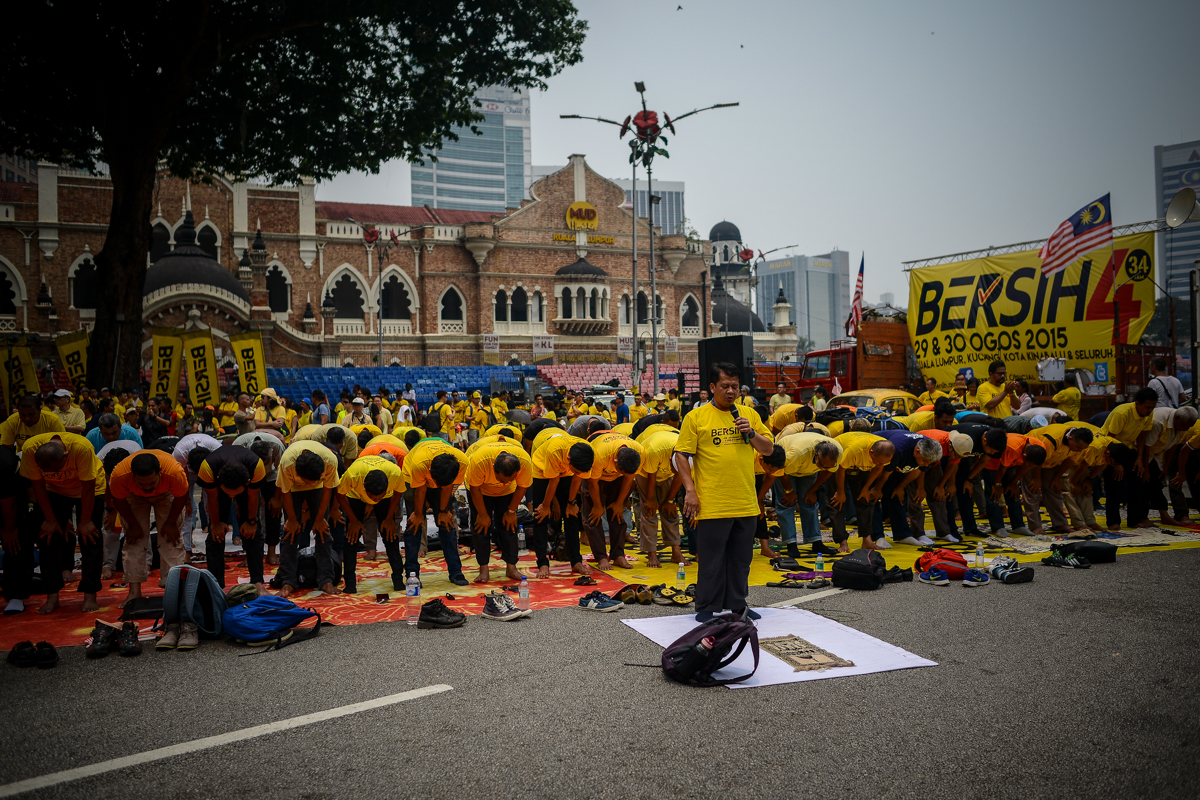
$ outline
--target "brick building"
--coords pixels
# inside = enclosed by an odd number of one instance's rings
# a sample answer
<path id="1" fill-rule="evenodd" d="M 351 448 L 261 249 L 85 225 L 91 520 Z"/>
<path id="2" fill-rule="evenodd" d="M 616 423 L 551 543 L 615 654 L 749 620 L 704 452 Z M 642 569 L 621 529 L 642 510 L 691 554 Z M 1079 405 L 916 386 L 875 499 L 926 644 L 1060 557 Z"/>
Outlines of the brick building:
<path id="1" fill-rule="evenodd" d="M 313 182 L 285 188 L 217 179 L 190 184 L 163 173 L 157 185 L 145 287 L 146 349 L 151 326 L 212 328 L 216 346 L 226 353 L 230 333 L 261 329 L 271 366 L 368 365 L 377 359 L 382 328 L 383 364 L 428 365 L 479 364 L 485 333 L 499 336 L 500 357 L 532 361 L 532 335 L 553 334 L 556 361 L 617 361 L 617 336 L 630 334 L 633 314 L 639 316 L 639 338 L 649 338 L 648 226 L 639 219 L 639 287 L 634 297 L 631 274 L 633 220 L 621 188 L 588 168 L 583 156 L 572 156 L 567 167 L 532 184 L 530 199 L 504 213 L 316 201 Z M 44 338 L 90 326 L 94 317 L 94 256 L 103 246 L 112 199 L 108 179 L 41 163 L 36 184 L 0 184 L 0 331 L 36 331 Z M 679 362 L 695 362 L 695 340 L 721 327 L 702 323 L 701 307 L 714 301 L 707 274 L 711 257 L 708 242 L 688 243 L 682 235 L 655 237 L 660 335 L 678 337 Z M 756 348 L 768 357 L 795 351 L 794 330 L 787 326 L 755 335 Z M 266 252 L 265 265 L 254 268 L 246 253 L 254 247 Z M 44 343 L 34 356 L 50 358 L 53 349 Z"/>

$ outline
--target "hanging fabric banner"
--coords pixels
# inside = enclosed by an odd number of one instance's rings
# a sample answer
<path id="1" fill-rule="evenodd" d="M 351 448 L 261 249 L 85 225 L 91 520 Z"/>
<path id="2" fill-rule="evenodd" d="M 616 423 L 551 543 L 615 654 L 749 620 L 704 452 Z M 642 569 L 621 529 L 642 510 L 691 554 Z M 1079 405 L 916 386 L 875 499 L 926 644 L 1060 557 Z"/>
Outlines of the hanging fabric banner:
<path id="1" fill-rule="evenodd" d="M 76 393 L 85 385 L 87 374 L 87 353 L 89 342 L 88 330 L 84 329 L 56 337 L 54 341 L 62 365 Z"/>
<path id="2" fill-rule="evenodd" d="M 183 345 L 182 336 L 184 331 L 174 328 L 154 327 L 152 331 L 152 381 L 150 393 L 151 397 L 165 396 L 174 402 L 179 389 L 180 375 L 183 364 Z"/>
<path id="3" fill-rule="evenodd" d="M 234 350 L 239 368 L 241 390 L 255 398 L 267 384 L 264 351 L 261 332 L 260 331 L 230 335 L 230 342 Z"/>
<path id="4" fill-rule="evenodd" d="M 16 344 L 9 347 L 4 351 L 5 363 L 0 371 L 0 381 L 3 379 L 7 409 L 11 411 L 16 400 L 24 394 L 41 392 L 32 358 L 32 354 L 23 336 Z"/>
<path id="5" fill-rule="evenodd" d="M 198 330 L 185 333 L 183 337 L 183 347 L 189 375 L 189 397 L 194 407 L 199 409 L 209 405 L 216 407 L 219 399 L 219 381 L 214 347 L 211 332 L 207 330 Z"/>
<path id="6" fill-rule="evenodd" d="M 483 363 L 486 365 L 499 365 L 500 361 L 499 352 L 499 336 L 494 334 L 485 334 L 482 336 L 483 342 Z"/>

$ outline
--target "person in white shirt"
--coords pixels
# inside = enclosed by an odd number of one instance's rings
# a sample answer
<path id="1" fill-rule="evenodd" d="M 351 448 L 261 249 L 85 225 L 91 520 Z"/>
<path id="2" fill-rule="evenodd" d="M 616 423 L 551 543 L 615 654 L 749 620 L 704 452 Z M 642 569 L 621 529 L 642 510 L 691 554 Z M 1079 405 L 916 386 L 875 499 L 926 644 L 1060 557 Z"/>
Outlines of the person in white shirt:
<path id="1" fill-rule="evenodd" d="M 1167 363 L 1165 358 L 1160 356 L 1153 359 L 1150 368 L 1151 378 L 1147 384 L 1148 388 L 1154 389 L 1159 397 L 1156 408 L 1179 408 L 1179 400 L 1183 390 L 1181 382 L 1175 377 L 1166 373 Z"/>

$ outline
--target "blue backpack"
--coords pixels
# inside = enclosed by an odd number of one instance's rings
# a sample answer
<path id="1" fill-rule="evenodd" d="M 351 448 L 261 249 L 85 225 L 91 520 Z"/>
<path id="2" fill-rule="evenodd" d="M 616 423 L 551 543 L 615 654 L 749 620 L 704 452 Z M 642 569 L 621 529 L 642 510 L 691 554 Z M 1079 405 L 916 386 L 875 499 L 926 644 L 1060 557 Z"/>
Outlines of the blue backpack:
<path id="1" fill-rule="evenodd" d="M 168 573 L 163 601 L 163 620 L 165 624 L 187 622 L 195 622 L 200 635 L 207 638 L 216 638 L 222 634 L 222 622 L 226 604 L 224 592 L 214 576 L 208 570 L 195 568 L 188 565 L 180 565 L 171 568 Z"/>
<path id="2" fill-rule="evenodd" d="M 322 623 L 319 614 L 313 610 L 300 608 L 288 599 L 272 595 L 263 595 L 238 605 L 231 606 L 224 611 L 223 621 L 225 633 L 239 642 L 254 645 L 267 644 L 277 649 L 290 644 L 317 636 Z M 314 628 L 298 632 L 293 630 L 296 625 L 315 616 L 318 620 Z"/>
<path id="3" fill-rule="evenodd" d="M 869 420 L 872 426 L 871 431 L 877 433 L 882 430 L 907 430 L 904 425 L 892 419 L 892 415 L 883 407 L 877 406 L 873 407 L 861 407 L 856 410 L 856 417 Z"/>

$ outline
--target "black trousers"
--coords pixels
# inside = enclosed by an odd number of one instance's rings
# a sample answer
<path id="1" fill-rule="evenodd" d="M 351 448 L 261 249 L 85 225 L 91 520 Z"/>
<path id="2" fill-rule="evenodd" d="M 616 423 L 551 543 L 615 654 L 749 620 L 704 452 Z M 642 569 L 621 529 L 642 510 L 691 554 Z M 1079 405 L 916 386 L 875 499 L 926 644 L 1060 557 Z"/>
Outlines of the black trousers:
<path id="1" fill-rule="evenodd" d="M 698 575 L 695 602 L 697 612 L 710 611 L 715 613 L 725 609 L 738 613 L 745 609 L 748 592 L 748 577 L 753 555 L 753 547 L 756 530 L 756 516 L 700 520 L 696 523 Z"/>
<path id="2" fill-rule="evenodd" d="M 1107 526 L 1120 528 L 1121 522 L 1121 507 L 1125 504 L 1127 496 L 1127 488 L 1130 484 L 1129 477 L 1132 472 L 1132 467 L 1125 467 L 1125 477 L 1121 480 L 1117 480 L 1114 474 L 1114 469 L 1111 465 L 1106 467 L 1102 474 L 1104 490 L 1104 506 Z M 1130 512 L 1129 519 L 1131 525 L 1137 521 Z"/>
<path id="3" fill-rule="evenodd" d="M 241 536 L 251 582 L 260 583 L 264 581 L 263 568 L 263 537 L 261 531 L 256 529 L 253 537 L 248 538 L 241 535 L 240 524 L 250 521 L 248 492 L 244 491 L 232 498 L 218 487 L 216 494 L 218 499 L 217 518 L 230 526 L 224 536 Z M 210 532 L 206 539 L 206 566 L 221 586 L 225 587 L 225 563 L 224 542 L 215 542 L 210 525 Z M 236 516 L 232 513 L 236 507 Z"/>
<path id="4" fill-rule="evenodd" d="M 298 521 L 303 517 L 303 510 L 307 508 L 309 520 L 301 526 L 301 530 L 292 542 L 280 541 L 280 564 L 277 573 L 283 585 L 298 587 L 298 561 L 300 549 L 307 546 L 308 539 L 319 510 L 323 489 L 316 489 L 292 493 L 292 505 Z M 312 536 L 315 540 L 315 555 L 317 566 L 317 586 L 327 583 L 335 583 L 334 567 L 332 557 L 333 545 L 336 534 L 331 524 L 330 534 L 324 537 Z M 337 498 L 331 498 L 332 503 Z"/>
<path id="5" fill-rule="evenodd" d="M 40 505 L 34 501 L 19 533 L 22 556 L 28 559 L 29 570 L 19 570 L 25 574 L 17 577 L 16 595 L 5 597 L 24 599 L 28 597 L 32 580 L 32 557 L 35 543 L 39 554 L 42 588 L 46 594 L 59 592 L 64 586 L 62 571 L 74 569 L 75 542 L 78 541 L 82 559 L 82 572 L 77 591 L 84 593 L 97 593 L 102 588 L 100 576 L 103 562 L 103 541 L 104 497 L 95 497 L 91 520 L 97 531 L 95 539 L 91 544 L 78 535 L 55 534 L 48 542 L 40 537 L 40 527 L 45 518 Z M 60 526 L 65 530 L 69 522 L 79 523 L 83 507 L 81 499 L 68 497 L 47 491 L 52 511 Z"/>
<path id="6" fill-rule="evenodd" d="M 533 542 L 538 566 L 549 566 L 549 533 L 552 527 L 563 538 L 565 559 L 573 565 L 582 562 L 580 547 L 580 533 L 582 529 L 582 510 L 576 516 L 567 517 L 566 512 L 571 480 L 568 476 L 559 480 L 555 493 L 560 509 L 560 519 L 556 520 L 551 516 L 542 521 L 535 521 L 533 528 Z M 545 498 L 549 480 L 534 478 L 529 494 L 529 506 L 531 511 L 535 511 Z M 581 484 L 576 500 L 582 509 L 582 499 L 580 495 L 587 489 Z"/>
<path id="7" fill-rule="evenodd" d="M 840 507 L 831 507 L 832 537 L 835 543 L 841 544 L 850 537 L 846 526 L 847 512 L 853 510 L 857 517 L 857 526 L 860 537 L 873 537 L 873 519 L 876 503 L 866 501 L 863 491 L 870 476 L 870 472 L 860 471 L 847 471 L 844 482 L 845 500 Z"/>
<path id="8" fill-rule="evenodd" d="M 280 541 L 282 517 L 282 508 L 277 512 L 272 513 L 269 508 L 269 503 L 277 494 L 276 481 L 264 481 L 260 486 L 260 529 L 263 533 L 263 540 L 267 546 L 277 546 Z"/>
<path id="9" fill-rule="evenodd" d="M 484 506 L 491 519 L 490 527 L 482 534 L 476 531 L 475 524 L 478 514 L 473 498 L 469 504 L 469 517 L 475 554 L 478 565 L 485 566 L 489 564 L 491 555 L 491 543 L 493 535 L 500 548 L 503 561 L 510 565 L 515 565 L 518 560 L 517 534 L 515 530 L 509 531 L 503 524 L 503 516 L 508 510 L 514 494 L 510 494 L 495 497 L 483 496 Z"/>
<path id="10" fill-rule="evenodd" d="M 383 525 L 387 517 L 387 510 L 392 501 L 390 497 L 373 506 L 369 511 L 365 502 L 354 498 L 347 498 L 352 515 L 364 524 L 369 516 L 373 516 L 379 526 L 380 536 L 383 537 Z M 347 541 L 341 552 L 344 589 L 348 594 L 356 591 L 357 542 L 352 545 Z M 384 538 L 385 548 L 392 571 L 393 588 L 398 591 L 404 591 L 405 579 L 399 549 L 399 536 L 390 540 Z"/>

